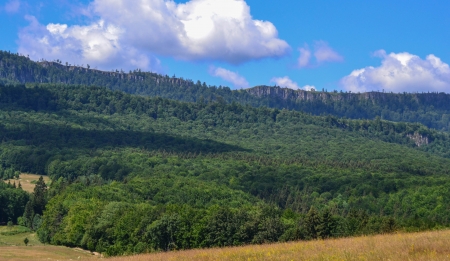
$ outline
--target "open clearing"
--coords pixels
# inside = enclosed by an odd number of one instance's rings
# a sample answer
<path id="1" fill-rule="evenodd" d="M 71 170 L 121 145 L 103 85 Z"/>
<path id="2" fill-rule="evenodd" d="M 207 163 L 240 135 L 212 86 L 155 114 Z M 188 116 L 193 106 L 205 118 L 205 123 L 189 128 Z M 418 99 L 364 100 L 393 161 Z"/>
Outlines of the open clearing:
<path id="1" fill-rule="evenodd" d="M 21 184 L 23 189 L 24 190 L 31 193 L 32 192 L 34 191 L 35 184 L 39 179 L 41 175 L 40 175 L 21 173 L 18 180 L 14 179 L 6 180 L 3 182 L 8 183 L 8 181 L 10 181 L 12 185 L 15 182 L 17 186 L 19 182 L 19 180 Z M 50 178 L 47 176 L 43 176 L 44 180 L 44 182 L 48 185 L 50 182 Z"/>
<path id="2" fill-rule="evenodd" d="M 17 227 L 11 229 L 3 225 L 0 229 L 0 260 L 12 260 L 16 261 L 29 260 L 78 260 L 97 259 L 90 252 L 79 249 L 74 249 L 65 247 L 44 245 L 39 242 L 35 233 L 31 233 L 29 232 L 12 235 L 5 235 L 5 233 L 16 231 Z M 30 239 L 27 247 L 23 241 L 26 238 Z"/>
<path id="3" fill-rule="evenodd" d="M 109 259 L 111 261 L 122 260 L 133 261 L 156 260 L 238 260 L 244 261 L 269 260 L 361 260 L 375 261 L 382 260 L 406 260 L 419 261 L 442 260 L 450 260 L 450 230 L 441 231 L 414 233 L 402 233 L 387 235 L 381 235 L 351 238 L 285 243 L 265 245 L 225 248 L 193 250 L 141 255 L 129 257 L 120 257 Z"/>

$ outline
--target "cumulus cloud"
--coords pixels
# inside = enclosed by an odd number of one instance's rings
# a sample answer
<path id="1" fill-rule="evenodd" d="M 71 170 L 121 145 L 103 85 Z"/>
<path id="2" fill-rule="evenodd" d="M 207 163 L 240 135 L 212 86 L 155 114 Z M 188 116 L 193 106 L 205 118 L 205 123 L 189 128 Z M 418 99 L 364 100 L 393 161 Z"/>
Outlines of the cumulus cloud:
<path id="1" fill-rule="evenodd" d="M 271 79 L 271 82 L 275 83 L 278 86 L 292 89 L 296 90 L 301 89 L 309 91 L 314 90 L 315 90 L 315 86 L 310 85 L 306 85 L 302 87 L 300 87 L 297 83 L 293 81 L 287 76 L 283 77 L 275 77 Z"/>
<path id="2" fill-rule="evenodd" d="M 328 43 L 324 41 L 316 41 L 313 47 L 314 51 L 313 53 L 307 44 L 302 47 L 298 49 L 300 53 L 298 60 L 298 65 L 300 68 L 307 67 L 317 67 L 325 63 L 330 62 L 343 62 L 344 60 L 343 56 L 342 56 L 330 47 Z M 311 59 L 313 55 L 315 59 L 315 62 Z"/>
<path id="3" fill-rule="evenodd" d="M 211 67 L 209 71 L 210 74 L 216 77 L 219 77 L 224 80 L 231 83 L 237 88 L 241 89 L 242 88 L 248 88 L 249 84 L 246 79 L 238 74 L 238 73 L 230 71 L 220 67 L 216 68 L 215 67 Z"/>
<path id="4" fill-rule="evenodd" d="M 16 13 L 20 10 L 21 2 L 17 0 L 10 0 L 4 5 L 3 9 L 8 13 Z"/>
<path id="5" fill-rule="evenodd" d="M 373 54 L 382 59 L 381 66 L 375 67 L 371 66 L 355 70 L 341 80 L 342 87 L 347 90 L 355 92 L 363 92 L 383 89 L 387 91 L 398 92 L 414 92 L 427 91 L 450 92 L 450 70 L 449 65 L 443 62 L 439 58 L 432 54 L 428 55 L 424 60 L 418 56 L 406 52 L 400 53 L 392 53 L 388 54 L 383 50 L 379 50 Z"/>
<path id="6" fill-rule="evenodd" d="M 41 24 L 32 16 L 25 17 L 31 24 L 19 32 L 19 53 L 28 54 L 32 58 L 37 60 L 44 58 L 47 60 L 54 60 L 58 59 L 79 65 L 84 64 L 99 66 L 104 69 L 116 69 L 118 68 L 131 69 L 139 68 L 144 69 L 153 69 L 158 72 L 159 64 L 159 60 L 138 50 L 138 49 L 127 45 L 123 45 L 120 38 L 123 33 L 122 29 L 111 24 L 107 24 L 101 20 L 88 26 L 68 26 L 65 24 L 55 24 L 51 23 L 45 26 Z"/>
<path id="7" fill-rule="evenodd" d="M 148 53 L 173 57 L 177 59 L 196 61 L 214 60 L 237 64 L 252 60 L 270 57 L 274 58 L 286 55 L 290 50 L 289 44 L 278 38 L 278 31 L 271 22 L 252 19 L 250 9 L 244 0 L 192 0 L 185 3 L 178 4 L 170 0 L 142 0 L 131 3 L 125 0 L 93 0 L 88 9 L 98 20 L 88 25 L 78 25 L 70 26 L 63 24 L 50 24 L 37 28 L 33 23 L 21 33 L 19 43 L 21 52 L 38 53 L 43 49 L 53 53 L 52 49 L 88 60 L 100 61 L 99 58 L 117 60 L 119 56 L 126 56 L 130 53 Z M 145 58 L 137 56 L 134 62 L 140 64 L 145 63 Z M 24 40 L 34 40 L 33 46 Z"/>

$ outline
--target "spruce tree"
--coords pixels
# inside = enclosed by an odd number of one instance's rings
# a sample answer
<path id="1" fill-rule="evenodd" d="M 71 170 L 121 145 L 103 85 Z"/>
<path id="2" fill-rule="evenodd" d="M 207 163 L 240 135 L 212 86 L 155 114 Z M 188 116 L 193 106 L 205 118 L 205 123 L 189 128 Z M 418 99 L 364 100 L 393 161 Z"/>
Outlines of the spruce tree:
<path id="1" fill-rule="evenodd" d="M 34 212 L 32 204 L 32 200 L 28 201 L 25 207 L 25 208 L 24 212 L 23 217 L 25 221 L 25 225 L 30 228 L 31 228 L 32 224 L 32 221 L 34 216 Z"/>
<path id="2" fill-rule="evenodd" d="M 305 228 L 307 236 L 312 239 L 316 239 L 319 235 L 319 227 L 321 223 L 321 219 L 319 214 L 317 210 L 312 206 L 307 214 L 305 218 Z"/>
<path id="3" fill-rule="evenodd" d="M 34 189 L 32 200 L 33 207 L 35 215 L 36 214 L 38 214 L 42 216 L 43 212 L 44 208 L 45 210 L 46 201 L 47 187 L 44 181 L 42 176 L 40 176 L 39 180 L 38 180 Z"/>
<path id="4" fill-rule="evenodd" d="M 327 238 L 331 237 L 336 227 L 336 222 L 333 217 L 331 212 L 327 207 L 323 212 L 321 216 L 321 222 L 319 226 L 319 234 L 321 238 Z"/>

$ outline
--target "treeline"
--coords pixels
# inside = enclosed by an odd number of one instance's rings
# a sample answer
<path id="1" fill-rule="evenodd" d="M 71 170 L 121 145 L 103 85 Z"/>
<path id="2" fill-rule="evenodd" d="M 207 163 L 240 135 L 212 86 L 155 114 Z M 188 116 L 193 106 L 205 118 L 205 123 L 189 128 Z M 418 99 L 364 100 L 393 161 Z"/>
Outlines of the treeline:
<path id="1" fill-rule="evenodd" d="M 435 228 L 441 222 L 430 218 L 425 218 L 416 214 L 407 216 L 410 212 L 401 214 L 397 217 L 391 214 L 381 214 L 379 210 L 374 212 L 349 206 L 341 196 L 342 205 L 319 205 L 320 210 L 314 206 L 304 212 L 270 205 L 251 197 L 243 197 L 241 193 L 229 189 L 211 182 L 205 187 L 181 174 L 176 175 L 176 169 L 166 165 L 165 160 L 176 166 L 180 164 L 175 157 L 161 159 L 161 169 L 172 169 L 171 173 L 158 173 L 157 168 L 151 171 L 150 178 L 137 177 L 124 183 L 113 182 L 106 184 L 97 177 L 91 176 L 82 177 L 70 185 L 62 178 L 56 181 L 49 192 L 55 195 L 48 205 L 42 225 L 38 231 L 39 238 L 44 242 L 75 247 L 76 246 L 110 255 L 134 254 L 155 251 L 161 251 L 206 247 L 218 247 L 271 242 L 352 236 L 356 235 L 393 232 L 398 229 L 415 230 Z M 327 196 L 321 195 L 321 203 L 326 202 Z M 153 156 L 151 162 L 157 161 L 158 157 Z M 212 194 L 207 188 L 215 188 Z M 391 201 L 384 205 L 392 205 Z"/>
<path id="2" fill-rule="evenodd" d="M 324 238 L 352 236 L 364 234 L 383 233 L 390 233 L 397 229 L 397 222 L 392 218 L 369 215 L 365 212 L 352 210 L 344 216 L 335 214 L 327 208 L 320 212 L 313 208 L 305 215 L 265 205 L 235 209 L 216 205 L 206 208 L 199 209 L 184 205 L 151 206 L 147 204 L 136 204 L 120 202 L 113 202 L 105 203 L 100 200 L 84 200 L 71 207 L 66 219 L 71 221 L 58 224 L 55 219 L 45 218 L 43 226 L 38 231 L 39 238 L 46 243 L 79 247 L 102 253 L 110 256 L 127 254 L 129 255 L 157 251 L 163 251 L 214 247 L 237 246 L 247 244 L 255 244 Z M 45 214 L 55 217 L 65 211 L 64 206 L 57 208 L 52 206 Z M 71 211 L 83 212 L 83 218 L 76 218 Z"/>
<path id="3" fill-rule="evenodd" d="M 43 61 L 37 63 L 23 56 L 0 51 L 0 83 L 50 83 L 79 84 L 93 86 L 99 86 L 132 94 L 166 98 L 175 100 L 191 102 L 206 101 L 222 101 L 228 103 L 236 102 L 245 105 L 302 111 L 316 115 L 329 115 L 354 119 L 374 119 L 378 117 L 388 121 L 418 122 L 433 129 L 448 131 L 450 126 L 450 95 L 443 93 L 403 93 L 399 94 L 375 92 L 358 94 L 354 93 L 332 92 L 308 92 L 300 90 L 296 91 L 284 88 L 264 86 L 259 86 L 245 90 L 231 90 L 227 87 L 208 86 L 204 83 L 156 74 L 137 70 L 126 72 L 119 70 L 106 72 L 90 69 L 87 65 L 83 67 L 64 64 L 60 61 L 47 62 Z"/>

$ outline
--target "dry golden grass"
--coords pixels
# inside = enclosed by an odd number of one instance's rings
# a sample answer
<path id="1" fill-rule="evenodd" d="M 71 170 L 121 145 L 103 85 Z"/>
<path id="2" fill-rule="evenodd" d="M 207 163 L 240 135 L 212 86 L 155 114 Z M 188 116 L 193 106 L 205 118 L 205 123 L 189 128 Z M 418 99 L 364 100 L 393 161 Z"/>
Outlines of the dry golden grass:
<path id="1" fill-rule="evenodd" d="M 3 182 L 8 183 L 8 181 L 10 181 L 12 185 L 15 182 L 17 186 L 20 180 L 21 186 L 22 184 L 22 189 L 30 193 L 34 191 L 35 184 L 36 183 L 32 181 L 37 181 L 40 177 L 40 175 L 31 174 L 21 173 L 18 180 L 14 179 L 6 180 Z M 44 182 L 48 185 L 50 182 L 50 178 L 47 176 L 43 176 L 44 180 Z"/>
<path id="2" fill-rule="evenodd" d="M 110 261 L 122 260 L 131 261 L 156 260 L 240 260 L 244 261 L 257 260 L 318 260 L 322 261 L 361 260 L 373 261 L 384 260 L 406 260 L 417 261 L 450 260 L 450 230 L 441 231 L 414 233 L 403 233 L 352 238 L 337 239 L 303 242 L 298 242 L 225 248 L 194 250 L 140 255 L 129 257 L 119 257 L 108 259 Z"/>

